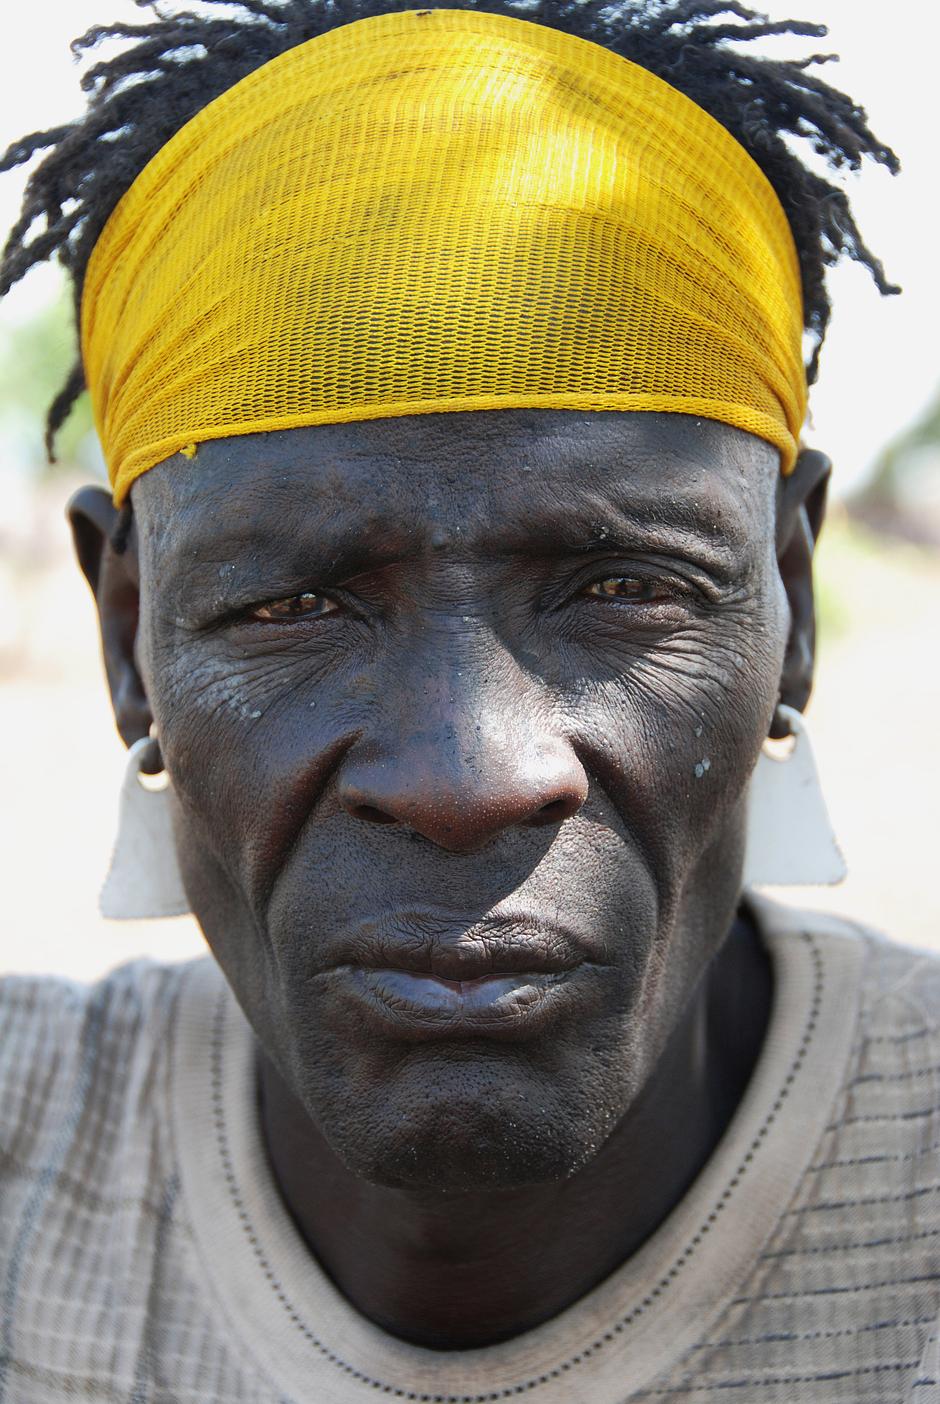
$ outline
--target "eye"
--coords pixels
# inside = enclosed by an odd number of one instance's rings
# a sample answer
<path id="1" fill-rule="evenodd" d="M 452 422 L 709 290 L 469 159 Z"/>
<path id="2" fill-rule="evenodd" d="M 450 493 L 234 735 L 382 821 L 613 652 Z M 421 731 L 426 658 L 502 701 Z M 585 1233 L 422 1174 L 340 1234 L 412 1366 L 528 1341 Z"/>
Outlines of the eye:
<path id="1" fill-rule="evenodd" d="M 338 607 L 333 601 L 322 595 L 312 592 L 306 592 L 269 602 L 251 608 L 248 612 L 248 617 L 256 620 L 267 621 L 279 621 L 320 617 L 334 612 Z"/>
<path id="2" fill-rule="evenodd" d="M 604 599 L 624 600 L 631 603 L 646 604 L 669 598 L 669 593 L 660 581 L 650 578 L 626 576 L 613 576 L 593 583 L 586 587 L 585 594 Z"/>

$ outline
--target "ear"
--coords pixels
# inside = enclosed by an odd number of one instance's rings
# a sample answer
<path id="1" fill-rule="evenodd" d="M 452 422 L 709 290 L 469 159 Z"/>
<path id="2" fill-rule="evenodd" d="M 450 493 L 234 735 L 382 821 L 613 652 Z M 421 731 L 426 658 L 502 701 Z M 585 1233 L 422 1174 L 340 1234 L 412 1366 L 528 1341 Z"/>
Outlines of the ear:
<path id="1" fill-rule="evenodd" d="M 814 674 L 816 633 L 812 566 L 815 546 L 823 523 L 831 465 L 829 458 L 818 450 L 802 449 L 791 474 L 780 480 L 777 501 L 777 552 L 778 566 L 790 606 L 791 626 L 780 682 L 780 701 L 800 711 L 804 710 L 811 692 Z M 778 736 L 778 729 L 773 727 L 770 735 Z"/>
<path id="2" fill-rule="evenodd" d="M 136 646 L 139 612 L 139 573 L 136 535 L 129 505 L 119 512 L 114 506 L 109 493 L 100 487 L 83 487 L 72 497 L 67 510 L 78 562 L 94 594 L 97 607 L 104 659 L 117 728 L 127 747 L 149 734 L 152 716 L 137 662 Z"/>

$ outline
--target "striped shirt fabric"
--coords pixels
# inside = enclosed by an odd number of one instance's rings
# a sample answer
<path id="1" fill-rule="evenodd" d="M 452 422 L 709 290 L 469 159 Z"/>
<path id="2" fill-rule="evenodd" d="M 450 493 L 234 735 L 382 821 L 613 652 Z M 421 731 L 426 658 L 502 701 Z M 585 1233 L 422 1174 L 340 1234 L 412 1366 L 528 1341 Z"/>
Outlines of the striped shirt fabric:
<path id="1" fill-rule="evenodd" d="M 10 977 L 0 992 L 0 1404 L 359 1404 L 388 1398 L 427 1404 L 474 1404 L 525 1397 L 537 1404 L 715 1403 L 940 1404 L 940 962 L 833 919 L 800 913 L 748 897 L 774 966 L 776 996 L 765 1044 L 747 1092 L 723 1140 L 685 1198 L 648 1242 L 604 1283 L 548 1324 L 488 1349 L 440 1353 L 406 1344 L 365 1321 L 332 1286 L 298 1236 L 271 1179 L 257 1124 L 252 1034 L 212 960 L 174 966 L 134 962 L 89 987 L 47 978 Z"/>

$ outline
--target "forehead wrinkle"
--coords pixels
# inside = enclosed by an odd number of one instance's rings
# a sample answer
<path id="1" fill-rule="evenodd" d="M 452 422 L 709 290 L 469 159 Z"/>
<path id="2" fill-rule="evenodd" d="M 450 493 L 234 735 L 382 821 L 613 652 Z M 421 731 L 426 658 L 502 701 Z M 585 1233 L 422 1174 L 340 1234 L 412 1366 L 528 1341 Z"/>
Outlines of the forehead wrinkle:
<path id="1" fill-rule="evenodd" d="M 487 416 L 432 416 L 408 425 L 398 420 L 310 434 L 303 430 L 207 444 L 194 464 L 170 459 L 134 483 L 134 501 L 164 562 L 186 572 L 202 558 L 209 562 L 296 553 L 312 565 L 353 535 L 361 546 L 373 532 L 398 556 L 423 550 L 426 534 L 443 534 L 449 549 L 485 555 L 533 549 L 533 543 L 567 535 L 573 550 L 585 546 L 599 526 L 614 534 L 641 532 L 647 545 L 657 531 L 741 549 L 747 541 L 772 535 L 776 455 L 749 435 L 720 426 L 682 424 L 683 416 L 622 415 L 587 419 L 566 414 L 519 418 L 504 410 L 499 437 L 474 432 Z M 469 420 L 454 437 L 455 419 Z"/>
<path id="2" fill-rule="evenodd" d="M 459 539 L 464 549 L 487 545 L 492 550 L 531 549 L 532 538 L 571 535 L 576 517 L 579 546 L 596 524 L 650 537 L 655 529 L 723 545 L 736 552 L 773 536 L 774 493 L 779 474 L 776 451 L 746 433 L 713 423 L 697 424 L 690 434 L 688 417 L 631 414 L 590 419 L 546 413 L 535 435 L 533 425 L 517 426 L 508 421 L 495 453 L 490 443 L 483 458 L 488 471 L 477 479 L 475 446 L 469 434 L 455 455 L 458 465 L 465 456 L 469 473 L 437 473 L 431 463 L 415 462 L 419 506 L 447 507 L 458 500 L 464 511 Z"/>
<path id="3" fill-rule="evenodd" d="M 653 496 L 648 490 L 628 491 L 623 481 L 611 484 L 611 491 L 574 483 L 565 497 L 538 493 L 530 497 L 524 517 L 510 521 L 503 520 L 489 533 L 490 548 L 510 552 L 576 551 L 620 544 L 646 550 L 660 546 L 665 550 L 681 549 L 684 545 L 728 565 L 772 532 L 772 519 L 766 512 L 761 516 L 754 503 L 720 488 L 713 480 L 704 494 L 693 492 L 686 496 L 673 488 Z M 759 504 L 765 494 L 753 494 Z"/>
<path id="4" fill-rule="evenodd" d="M 166 501 L 166 493 L 157 493 L 147 504 L 145 516 L 154 527 L 147 533 L 160 553 L 161 563 L 183 579 L 197 580 L 205 572 L 214 576 L 220 563 L 231 563 L 239 576 L 276 564 L 277 570 L 312 571 L 331 569 L 341 558 L 354 553 L 358 557 L 392 558 L 405 549 L 412 534 L 404 521 L 392 522 L 378 504 L 339 502 L 320 493 L 310 492 L 298 503 L 295 483 L 292 491 L 269 491 L 267 483 L 260 483 L 252 493 L 240 493 L 234 510 L 225 486 L 211 483 L 208 491 L 189 493 L 184 500 Z"/>

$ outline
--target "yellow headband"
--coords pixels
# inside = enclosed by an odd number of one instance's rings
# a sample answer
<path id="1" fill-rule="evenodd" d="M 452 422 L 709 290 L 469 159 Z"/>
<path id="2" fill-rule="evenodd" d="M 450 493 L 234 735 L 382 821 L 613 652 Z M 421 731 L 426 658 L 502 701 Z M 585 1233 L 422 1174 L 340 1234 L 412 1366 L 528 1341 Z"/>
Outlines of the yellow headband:
<path id="1" fill-rule="evenodd" d="M 681 412 L 734 424 L 778 446 L 784 473 L 792 468 L 805 409 L 800 274 L 788 221 L 767 179 L 740 145 L 709 115 L 658 77 L 598 45 L 522 19 L 460 10 L 405 11 L 359 20 L 289 50 L 243 79 L 190 120 L 151 160 L 114 210 L 90 259 L 82 303 L 82 346 L 86 376 L 117 503 L 140 473 L 206 439 L 308 425 L 442 411 L 530 407 Z"/>

